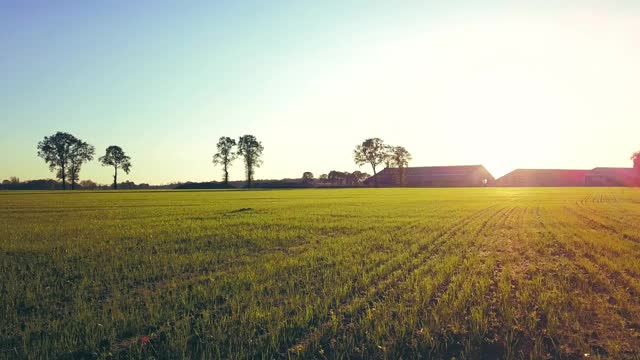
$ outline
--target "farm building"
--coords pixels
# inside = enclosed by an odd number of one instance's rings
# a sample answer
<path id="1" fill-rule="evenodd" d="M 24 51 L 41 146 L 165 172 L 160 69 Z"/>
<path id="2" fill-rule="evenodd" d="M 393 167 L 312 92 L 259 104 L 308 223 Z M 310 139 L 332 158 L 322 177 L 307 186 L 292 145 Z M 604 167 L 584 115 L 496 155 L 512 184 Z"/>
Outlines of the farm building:
<path id="1" fill-rule="evenodd" d="M 640 169 L 628 168 L 610 168 L 598 167 L 590 171 L 586 176 L 586 184 L 590 186 L 640 186 Z"/>
<path id="2" fill-rule="evenodd" d="M 575 170 L 553 169 L 517 169 L 499 178 L 495 183 L 496 186 L 515 187 L 565 187 L 586 186 L 586 176 L 590 170 Z"/>
<path id="3" fill-rule="evenodd" d="M 481 165 L 472 165 L 470 166 L 447 166 L 425 167 L 409 167 L 404 169 L 405 186 L 412 187 L 478 187 L 492 184 L 495 178 Z M 398 168 L 386 168 L 366 180 L 363 184 L 371 186 L 401 186 L 400 171 Z"/>

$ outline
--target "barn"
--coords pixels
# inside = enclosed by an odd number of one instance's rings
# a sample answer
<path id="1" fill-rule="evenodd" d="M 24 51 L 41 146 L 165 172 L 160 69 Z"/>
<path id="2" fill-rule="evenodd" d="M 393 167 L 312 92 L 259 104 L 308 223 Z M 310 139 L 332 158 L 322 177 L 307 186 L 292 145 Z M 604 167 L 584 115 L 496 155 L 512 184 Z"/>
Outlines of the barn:
<path id="1" fill-rule="evenodd" d="M 586 183 L 590 186 L 640 186 L 640 169 L 628 168 L 614 168 L 598 167 L 590 171 L 586 176 Z"/>
<path id="2" fill-rule="evenodd" d="M 496 180 L 495 186 L 512 187 L 569 187 L 586 186 L 586 176 L 590 170 L 554 169 L 517 169 Z"/>
<path id="3" fill-rule="evenodd" d="M 481 165 L 472 165 L 468 166 L 445 166 L 423 167 L 410 167 L 404 168 L 404 185 L 408 187 L 477 187 L 491 185 L 494 181 L 494 177 Z M 364 181 L 364 185 L 386 187 L 401 186 L 400 173 L 400 169 L 396 168 L 386 168 Z"/>

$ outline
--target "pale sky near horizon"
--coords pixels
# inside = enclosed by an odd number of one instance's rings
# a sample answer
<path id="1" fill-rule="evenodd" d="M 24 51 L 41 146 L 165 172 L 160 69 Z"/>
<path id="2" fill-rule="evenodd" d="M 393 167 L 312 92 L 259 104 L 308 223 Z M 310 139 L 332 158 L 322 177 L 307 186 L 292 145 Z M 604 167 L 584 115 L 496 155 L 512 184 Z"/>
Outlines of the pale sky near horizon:
<path id="1" fill-rule="evenodd" d="M 592 168 L 598 166 L 631 166 L 630 155 L 640 149 L 640 1 L 319 1 L 95 1 L 0 0 L 0 179 L 16 176 L 25 179 L 54 178 L 45 163 L 37 156 L 36 145 L 44 136 L 65 130 L 96 146 L 98 158 L 108 145 L 119 145 L 132 157 L 133 171 L 119 179 L 158 184 L 180 181 L 220 180 L 222 170 L 210 163 L 219 136 L 255 135 L 264 144 L 264 163 L 255 178 L 294 178 L 309 170 L 317 175 L 334 170 L 357 170 L 351 152 L 364 138 L 379 137 L 390 144 L 405 146 L 413 155 L 412 166 L 484 164 L 496 178 L 516 168 Z M 111 170 L 93 161 L 84 167 L 79 177 L 103 183 L 111 182 Z M 230 174 L 233 180 L 243 180 L 243 163 L 237 159 Z M 371 173 L 369 166 L 359 169 Z"/>

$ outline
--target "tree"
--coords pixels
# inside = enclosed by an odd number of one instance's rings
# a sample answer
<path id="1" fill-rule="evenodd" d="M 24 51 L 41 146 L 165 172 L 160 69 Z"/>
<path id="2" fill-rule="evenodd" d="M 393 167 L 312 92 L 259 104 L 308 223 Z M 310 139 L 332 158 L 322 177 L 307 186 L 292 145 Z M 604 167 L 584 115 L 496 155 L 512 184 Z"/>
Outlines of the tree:
<path id="1" fill-rule="evenodd" d="M 247 180 L 247 188 L 251 187 L 252 182 L 255 170 L 258 167 L 262 164 L 261 158 L 264 148 L 254 135 L 245 135 L 240 137 L 238 143 L 238 155 L 242 156 L 244 160 Z"/>
<path id="2" fill-rule="evenodd" d="M 357 170 L 352 173 L 352 176 L 359 185 L 361 183 L 369 177 L 369 175 L 360 171 Z"/>
<path id="3" fill-rule="evenodd" d="M 89 161 L 93 160 L 95 152 L 95 147 L 85 142 L 78 139 L 71 147 L 68 159 L 68 170 L 67 175 L 68 179 L 71 183 L 71 189 L 75 191 L 75 186 L 79 179 L 79 173 L 81 169 L 82 164 Z"/>
<path id="4" fill-rule="evenodd" d="M 217 147 L 218 151 L 213 157 L 213 163 L 217 165 L 222 165 L 223 167 L 224 175 L 223 179 L 225 185 L 228 185 L 229 177 L 228 168 L 233 161 L 237 158 L 237 154 L 232 150 L 236 145 L 236 141 L 228 137 L 223 136 L 218 140 Z"/>
<path id="5" fill-rule="evenodd" d="M 20 179 L 19 178 L 15 176 L 11 176 L 9 179 L 9 183 L 12 184 L 18 184 L 20 183 Z"/>
<path id="6" fill-rule="evenodd" d="M 391 161 L 394 166 L 398 167 L 398 169 L 400 180 L 400 185 L 403 186 L 405 185 L 405 169 L 408 165 L 409 162 L 412 158 L 411 154 L 402 146 L 395 146 L 391 148 L 390 155 Z"/>
<path id="7" fill-rule="evenodd" d="M 328 175 L 326 174 L 322 174 L 317 178 L 321 181 L 325 181 L 328 180 Z"/>
<path id="8" fill-rule="evenodd" d="M 69 164 L 69 160 L 72 156 L 72 152 L 76 143 L 81 141 L 74 136 L 68 133 L 58 132 L 50 136 L 45 136 L 43 140 L 39 142 L 37 146 L 38 152 L 38 156 L 44 159 L 46 163 L 48 163 L 50 171 L 56 171 L 57 178 L 61 180 L 63 190 L 66 190 L 66 185 L 67 171 Z"/>
<path id="9" fill-rule="evenodd" d="M 343 185 L 347 178 L 348 173 L 333 170 L 329 172 L 328 177 L 329 182 L 334 185 Z"/>
<path id="10" fill-rule="evenodd" d="M 639 151 L 637 152 L 636 152 L 632 155 L 631 160 L 633 160 L 633 165 L 636 170 L 640 171 L 640 151 Z"/>
<path id="11" fill-rule="evenodd" d="M 99 186 L 94 181 L 90 180 L 84 180 L 79 183 L 81 185 L 82 189 L 91 190 L 93 190 L 97 188 Z"/>
<path id="12" fill-rule="evenodd" d="M 362 144 L 358 145 L 354 151 L 354 158 L 355 162 L 358 166 L 362 166 L 368 163 L 372 166 L 374 177 L 377 173 L 376 170 L 376 166 L 384 162 L 387 156 L 387 148 L 384 143 L 380 138 L 371 138 L 364 141 Z M 374 178 L 375 182 L 377 186 L 377 180 Z"/>
<path id="13" fill-rule="evenodd" d="M 117 190 L 117 181 L 118 169 L 122 169 L 126 174 L 128 174 L 132 165 L 130 161 L 130 157 L 126 155 L 124 151 L 118 146 L 114 146 L 112 145 L 107 148 L 104 156 L 100 157 L 99 160 L 103 166 L 113 166 L 114 170 L 113 183 L 113 188 Z"/>
<path id="14" fill-rule="evenodd" d="M 394 164 L 393 159 L 393 155 L 394 147 L 389 145 L 385 145 L 384 150 L 385 154 L 384 155 L 384 160 L 385 168 L 389 168 L 393 166 Z"/>
<path id="15" fill-rule="evenodd" d="M 302 176 L 302 182 L 305 184 L 309 185 L 313 183 L 314 177 L 313 173 L 309 172 L 304 172 Z"/>

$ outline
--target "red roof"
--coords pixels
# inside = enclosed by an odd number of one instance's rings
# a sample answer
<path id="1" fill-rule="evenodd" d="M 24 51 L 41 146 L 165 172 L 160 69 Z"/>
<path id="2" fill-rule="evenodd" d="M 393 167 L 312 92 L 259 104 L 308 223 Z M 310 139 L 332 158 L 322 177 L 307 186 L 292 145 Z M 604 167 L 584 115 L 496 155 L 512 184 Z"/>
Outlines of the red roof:
<path id="1" fill-rule="evenodd" d="M 494 180 L 493 176 L 481 165 L 465 165 L 463 166 L 442 166 L 420 167 L 408 167 L 403 170 L 407 185 L 422 186 L 430 184 L 435 186 L 440 185 L 444 186 L 451 185 L 457 185 L 480 186 L 481 182 L 477 184 L 471 179 L 482 174 L 482 178 L 492 181 Z M 376 181 L 380 184 L 396 184 L 399 173 L 399 168 L 385 168 L 373 177 L 368 178 L 364 184 L 374 184 Z"/>
<path id="2" fill-rule="evenodd" d="M 501 186 L 586 186 L 585 178 L 587 174 L 591 170 L 565 169 L 517 169 L 496 180 L 496 185 Z"/>
<path id="3" fill-rule="evenodd" d="M 611 168 L 599 167 L 593 169 L 587 176 L 587 182 L 591 185 L 620 186 L 640 186 L 640 170 L 633 168 Z"/>

